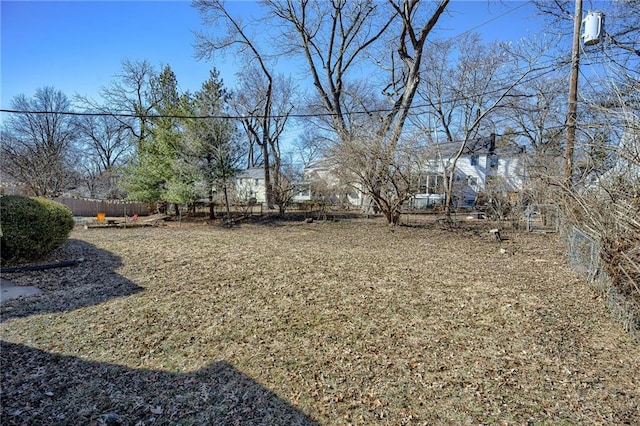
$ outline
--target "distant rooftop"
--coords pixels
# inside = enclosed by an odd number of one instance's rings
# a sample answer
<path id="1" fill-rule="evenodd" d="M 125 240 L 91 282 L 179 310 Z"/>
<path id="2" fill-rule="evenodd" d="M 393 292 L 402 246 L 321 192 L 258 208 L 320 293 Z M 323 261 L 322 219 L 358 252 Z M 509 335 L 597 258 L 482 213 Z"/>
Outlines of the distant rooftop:
<path id="1" fill-rule="evenodd" d="M 487 155 L 493 153 L 499 156 L 517 156 L 525 153 L 525 147 L 511 142 L 504 146 L 495 146 L 491 137 L 483 137 L 473 139 L 468 141 L 463 151 L 462 155 Z M 451 157 L 455 155 L 460 148 L 462 141 L 456 141 L 452 142 L 445 142 L 428 145 L 426 151 L 429 157 L 435 157 L 439 155 L 446 157 Z"/>
<path id="2" fill-rule="evenodd" d="M 251 168 L 243 170 L 236 175 L 236 178 L 243 178 L 260 179 L 264 179 L 264 168 L 262 167 L 258 167 L 254 168 Z"/>

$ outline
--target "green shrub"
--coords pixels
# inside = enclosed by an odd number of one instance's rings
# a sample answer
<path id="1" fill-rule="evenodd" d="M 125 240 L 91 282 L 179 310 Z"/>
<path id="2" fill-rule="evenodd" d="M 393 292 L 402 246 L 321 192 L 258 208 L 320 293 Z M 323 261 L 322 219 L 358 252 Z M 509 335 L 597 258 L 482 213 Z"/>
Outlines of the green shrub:
<path id="1" fill-rule="evenodd" d="M 1 252 L 2 264 L 11 263 L 12 264 L 40 259 L 65 242 L 74 225 L 73 215 L 67 207 L 60 203 L 42 198 L 32 198 L 20 196 L 1 196 L 0 201 Z"/>

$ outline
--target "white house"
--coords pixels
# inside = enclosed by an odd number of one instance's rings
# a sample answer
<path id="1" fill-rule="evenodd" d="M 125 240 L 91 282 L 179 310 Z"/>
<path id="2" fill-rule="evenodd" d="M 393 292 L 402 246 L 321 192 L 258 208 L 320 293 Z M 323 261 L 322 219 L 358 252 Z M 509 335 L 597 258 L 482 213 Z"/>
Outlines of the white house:
<path id="1" fill-rule="evenodd" d="M 522 189 L 525 176 L 525 147 L 514 144 L 503 146 L 495 146 L 493 137 L 474 139 L 468 142 L 456 164 L 454 179 L 454 198 L 459 205 L 473 206 L 478 194 L 487 190 L 489 185 L 499 186 L 502 192 L 516 192 Z M 323 158 L 306 169 L 304 173 L 305 185 L 300 187 L 299 193 L 294 197 L 294 201 L 301 201 L 323 199 L 339 203 L 362 207 L 368 206 L 367 199 L 361 190 L 362 186 L 359 182 L 346 182 L 335 164 Z M 443 204 L 445 196 L 445 170 L 449 171 L 460 147 L 460 143 L 440 144 L 429 146 L 425 152 L 415 154 L 418 156 L 423 155 L 425 159 L 421 173 L 418 192 L 409 200 L 408 207 L 420 208 Z"/>
<path id="2" fill-rule="evenodd" d="M 360 182 L 346 182 L 343 177 L 345 173 L 340 173 L 336 164 L 325 159 L 320 159 L 304 169 L 304 182 L 298 185 L 298 191 L 293 200 L 296 202 L 301 202 L 313 200 L 322 200 L 345 206 L 355 206 L 359 207 L 363 206 L 364 198 L 362 191 L 357 188 L 361 187 Z"/>
<path id="3" fill-rule="evenodd" d="M 266 203 L 267 199 L 266 194 L 266 184 L 263 167 L 254 167 L 242 171 L 235 176 L 235 197 L 238 202 L 250 202 L 256 204 Z M 281 183 L 283 191 L 289 188 L 293 191 L 299 191 L 293 197 L 293 201 L 303 201 L 298 198 L 304 198 L 306 184 L 290 183 L 285 176 L 281 175 Z M 278 187 L 272 190 L 277 191 Z"/>
<path id="4" fill-rule="evenodd" d="M 478 194 L 486 191 L 490 185 L 498 185 L 503 192 L 516 192 L 522 189 L 525 176 L 525 148 L 516 144 L 510 144 L 506 146 L 496 146 L 494 137 L 473 139 L 467 143 L 455 166 L 454 179 L 454 200 L 462 206 L 473 206 Z M 440 204 L 444 201 L 445 171 L 449 171 L 460 148 L 460 143 L 446 143 L 434 145 L 427 147 L 425 173 L 419 191 L 410 201 L 410 206 L 420 208 Z"/>
<path id="5" fill-rule="evenodd" d="M 247 202 L 251 201 L 258 204 L 266 202 L 266 189 L 264 172 L 264 168 L 260 167 L 245 169 L 237 174 L 235 180 L 235 191 L 238 201 Z"/>

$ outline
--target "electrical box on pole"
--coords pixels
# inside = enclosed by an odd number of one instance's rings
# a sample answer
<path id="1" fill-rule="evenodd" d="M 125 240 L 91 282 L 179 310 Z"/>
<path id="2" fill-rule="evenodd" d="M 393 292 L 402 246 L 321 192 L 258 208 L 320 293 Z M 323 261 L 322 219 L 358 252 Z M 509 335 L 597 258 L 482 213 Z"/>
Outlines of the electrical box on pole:
<path id="1" fill-rule="evenodd" d="M 599 44 L 602 40 L 604 29 L 604 19 L 605 15 L 601 12 L 597 12 L 589 11 L 588 13 L 582 22 L 584 27 L 584 32 L 582 36 L 585 45 L 588 46 Z"/>

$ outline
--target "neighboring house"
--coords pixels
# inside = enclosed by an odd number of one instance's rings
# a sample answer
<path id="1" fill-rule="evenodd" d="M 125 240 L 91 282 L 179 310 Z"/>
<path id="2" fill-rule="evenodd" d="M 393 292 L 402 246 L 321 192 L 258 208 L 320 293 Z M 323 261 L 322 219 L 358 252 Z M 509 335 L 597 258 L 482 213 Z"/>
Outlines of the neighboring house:
<path id="1" fill-rule="evenodd" d="M 491 136 L 470 141 L 457 161 L 454 178 L 454 201 L 463 206 L 473 206 L 479 193 L 486 192 L 490 186 L 503 192 L 518 192 L 523 188 L 525 173 L 525 148 L 515 144 L 496 147 Z M 304 185 L 293 200 L 300 202 L 310 200 L 330 200 L 336 204 L 364 207 L 368 206 L 368 198 L 361 192 L 362 185 L 357 182 L 346 182 L 339 177 L 345 174 L 338 172 L 336 164 L 325 160 L 319 160 L 304 170 Z M 415 208 L 422 208 L 443 204 L 445 197 L 445 170 L 449 170 L 460 147 L 460 143 L 432 145 L 428 147 L 417 193 L 408 201 L 407 206 Z"/>
<path id="2" fill-rule="evenodd" d="M 245 203 L 248 202 L 260 204 L 267 202 L 265 177 L 263 167 L 254 167 L 242 171 L 235 176 L 235 199 L 239 202 Z M 280 180 L 281 190 L 288 194 L 289 189 L 297 190 L 299 184 L 292 184 L 284 175 L 280 175 Z M 273 189 L 275 195 L 279 188 L 275 187 Z"/>
<path id="3" fill-rule="evenodd" d="M 263 166 L 244 170 L 237 174 L 235 178 L 235 191 L 238 201 L 247 202 L 262 203 L 266 203 L 266 186 Z"/>
<path id="4" fill-rule="evenodd" d="M 336 164 L 324 159 L 315 162 L 311 165 L 305 168 L 303 182 L 298 185 L 298 191 L 292 200 L 295 202 L 302 202 L 314 200 L 328 201 L 336 205 L 362 207 L 364 202 L 363 192 L 357 189 L 361 186 L 356 182 L 347 183 L 341 178 L 341 174 L 336 168 Z"/>
<path id="5" fill-rule="evenodd" d="M 496 146 L 493 137 L 475 139 L 468 142 L 456 164 L 454 176 L 454 202 L 464 206 L 473 206 L 479 193 L 486 192 L 492 185 L 505 192 L 518 192 L 523 188 L 525 173 L 525 148 L 516 144 L 511 144 L 507 146 Z M 431 145 L 427 148 L 426 163 L 423 180 L 420 184 L 418 193 L 413 196 L 409 205 L 418 208 L 436 205 L 444 203 L 445 183 L 445 172 L 451 169 L 455 157 L 460 147 L 460 143 Z"/>
<path id="6" fill-rule="evenodd" d="M 304 182 L 297 184 L 294 196 L 292 198 L 293 203 L 301 203 L 311 201 L 313 198 L 313 186 L 310 182 L 305 180 Z"/>

